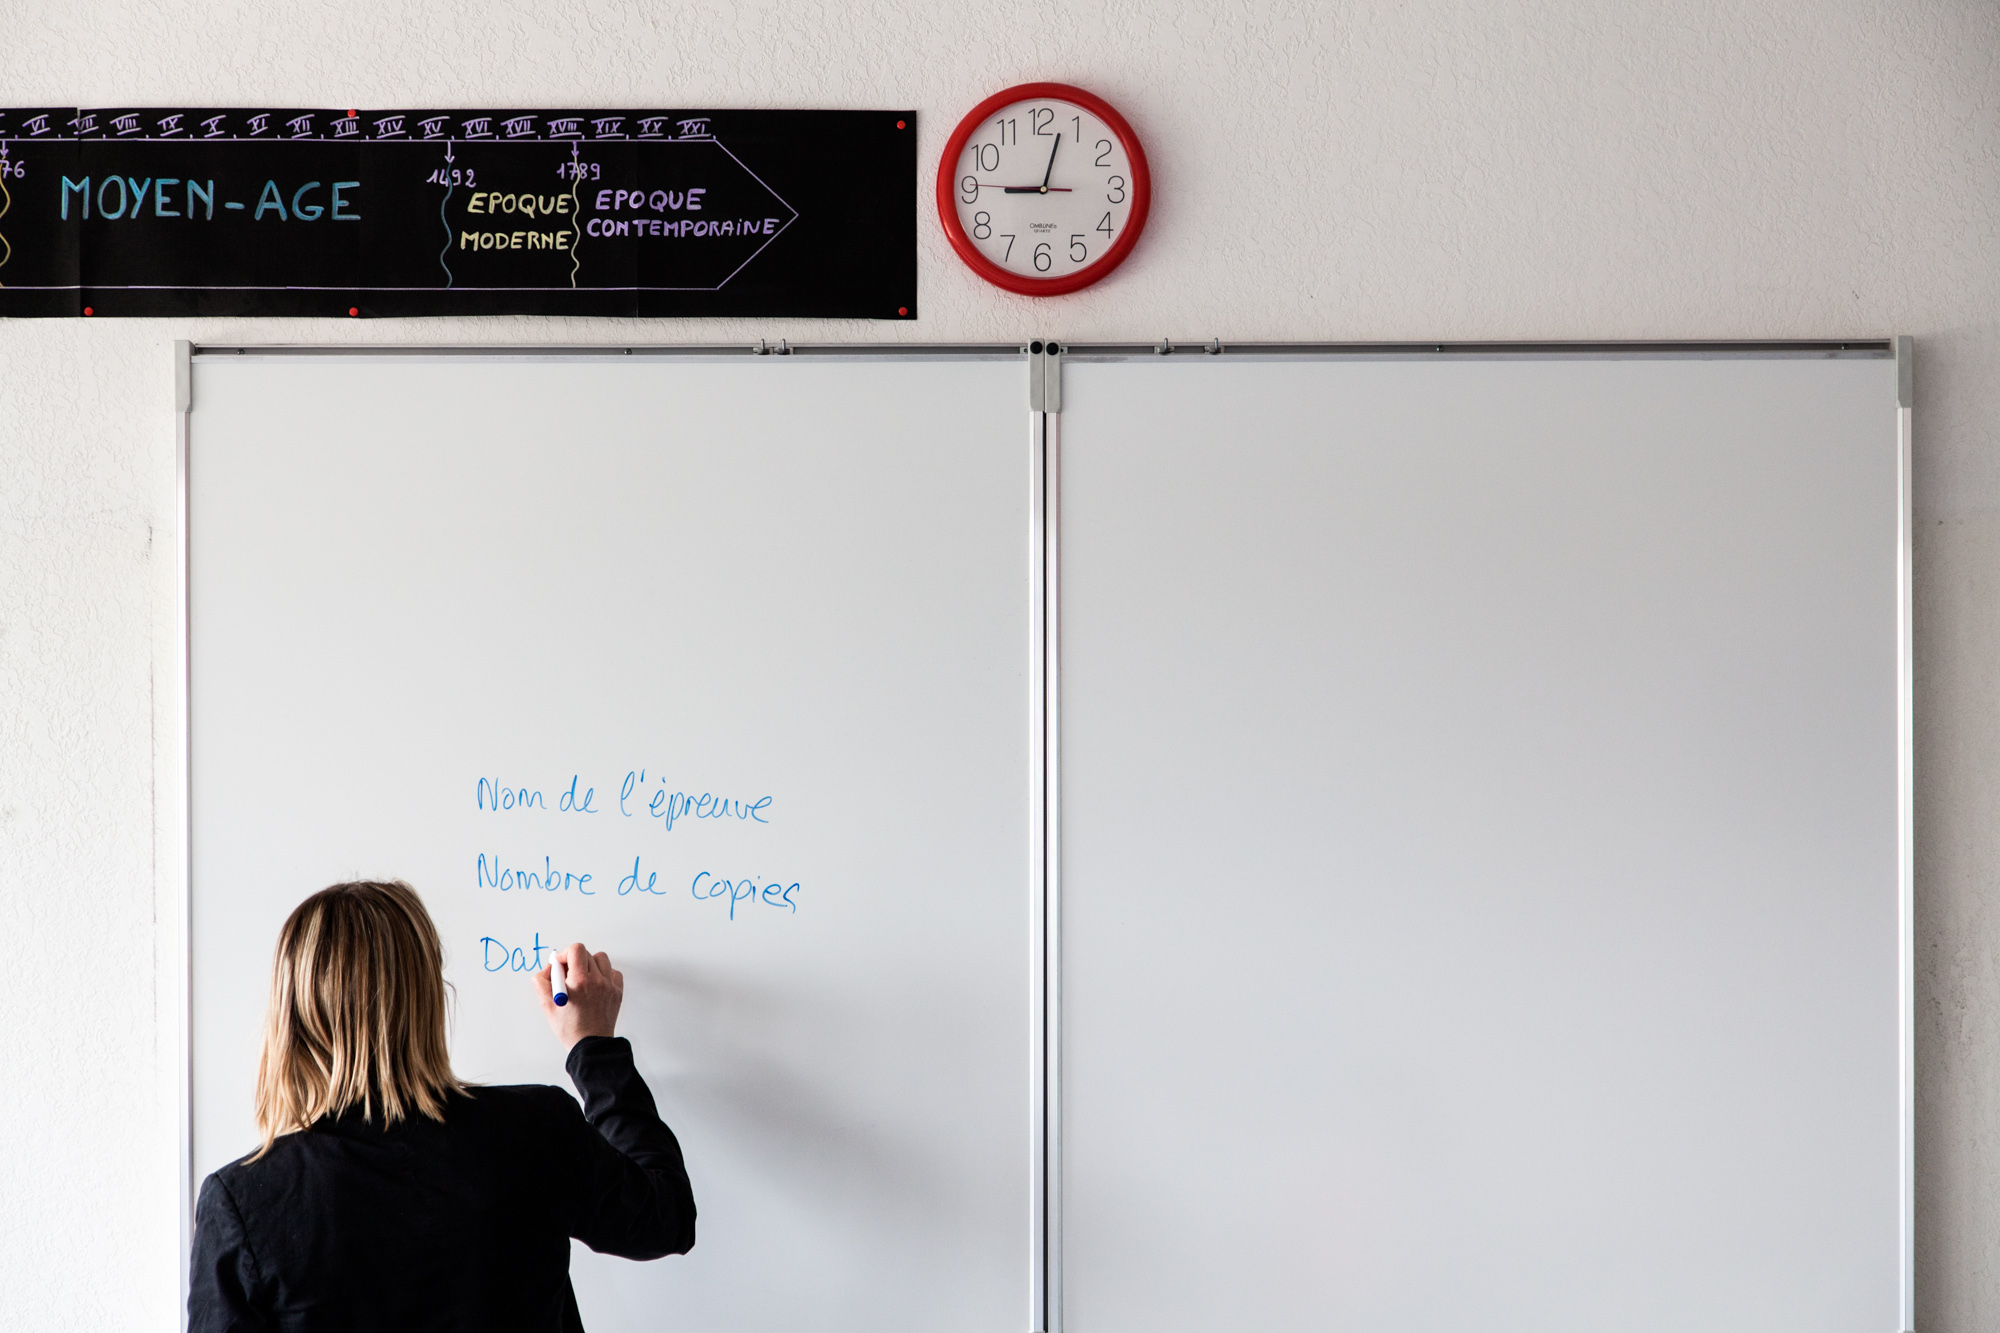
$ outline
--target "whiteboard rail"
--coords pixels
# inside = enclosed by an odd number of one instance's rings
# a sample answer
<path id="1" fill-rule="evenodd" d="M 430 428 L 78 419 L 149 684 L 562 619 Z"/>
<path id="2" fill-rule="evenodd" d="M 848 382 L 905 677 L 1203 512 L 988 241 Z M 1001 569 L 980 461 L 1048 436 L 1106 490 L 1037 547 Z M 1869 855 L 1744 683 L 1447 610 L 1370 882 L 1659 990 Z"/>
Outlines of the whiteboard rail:
<path id="1" fill-rule="evenodd" d="M 812 359 L 843 358 L 896 359 L 1000 359 L 1026 356 L 1026 343 L 791 344 L 781 339 L 778 343 L 656 344 L 619 343 L 552 345 L 404 344 L 241 344 L 193 345 L 193 355 L 205 357 L 252 355 L 263 357 L 453 357 L 559 359 L 582 357 L 712 358 L 733 359 L 767 356 L 794 356 Z"/>
<path id="2" fill-rule="evenodd" d="M 1401 357 L 1465 356 L 1503 358 L 1742 357 L 1833 357 L 1886 358 L 1895 355 L 1895 340 L 1887 337 L 1838 340 L 1761 340 L 1462 342 L 1224 342 L 1218 340 L 1062 343 L 1063 354 L 1090 360 L 1163 355 L 1278 358 Z M 1028 343 L 787 343 L 650 344 L 609 342 L 598 344 L 536 345 L 427 344 L 191 344 L 191 355 L 202 357 L 242 355 L 276 356 L 601 357 L 737 358 L 766 355 L 818 358 L 999 358 L 1028 356 Z"/>
<path id="3" fill-rule="evenodd" d="M 1192 357 L 1217 356 L 1278 359 L 1363 358 L 1392 359 L 1429 359 L 1440 356 L 1522 359 L 1722 357 L 1842 357 L 1882 358 L 1894 355 L 1892 339 L 1687 341 L 1361 342 L 1229 342 L 1214 339 L 1185 341 L 1165 339 L 1152 343 L 1065 343 L 1065 352 L 1080 359 L 1103 360 L 1158 356 Z"/>

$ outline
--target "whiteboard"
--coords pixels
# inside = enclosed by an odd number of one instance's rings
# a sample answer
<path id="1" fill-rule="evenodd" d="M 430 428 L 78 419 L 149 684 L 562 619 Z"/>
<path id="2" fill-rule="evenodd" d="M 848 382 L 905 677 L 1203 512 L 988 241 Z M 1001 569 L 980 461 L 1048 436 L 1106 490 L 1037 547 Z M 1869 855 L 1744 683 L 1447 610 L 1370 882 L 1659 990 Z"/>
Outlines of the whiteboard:
<path id="1" fill-rule="evenodd" d="M 273 944 L 282 918 L 311 890 L 354 876 L 409 878 L 440 924 L 455 994 L 454 1061 L 462 1077 L 567 1084 L 524 974 L 535 947 L 579 939 L 610 952 L 628 978 L 622 1029 L 685 1151 L 701 1217 L 691 1255 L 642 1265 L 576 1251 L 572 1274 L 591 1329 L 1022 1331 L 1031 1317 L 1034 916 L 1030 843 L 1032 456 L 1022 359 L 395 356 L 199 355 L 187 444 L 193 1170 L 196 1178 L 255 1146 L 250 1101 Z"/>
<path id="2" fill-rule="evenodd" d="M 1904 1024 L 1900 690 L 1903 477 L 1896 364 L 1874 357 L 1073 358 L 1064 370 L 1059 428 L 1060 573 L 1061 1288 L 1065 1327 L 1079 1333 L 1326 1329 L 1892 1333 L 1907 1311 Z"/>
<path id="3" fill-rule="evenodd" d="M 1907 1328 L 1910 1293 L 1908 399 L 1880 348 L 1851 354 L 1245 354 L 1160 358 L 1102 348 L 1024 359 L 1006 349 L 804 356 L 207 353 L 195 359 L 187 451 L 193 1175 L 242 1153 L 271 943 L 284 914 L 312 887 L 361 874 L 412 878 L 446 935 L 460 1072 L 481 1081 L 563 1081 L 520 971 L 539 945 L 580 937 L 611 949 L 631 979 L 625 1029 L 687 1153 L 703 1220 L 693 1255 L 646 1265 L 575 1253 L 577 1295 L 590 1328 L 1156 1330 L 1216 1328 L 1868 1330 Z"/>

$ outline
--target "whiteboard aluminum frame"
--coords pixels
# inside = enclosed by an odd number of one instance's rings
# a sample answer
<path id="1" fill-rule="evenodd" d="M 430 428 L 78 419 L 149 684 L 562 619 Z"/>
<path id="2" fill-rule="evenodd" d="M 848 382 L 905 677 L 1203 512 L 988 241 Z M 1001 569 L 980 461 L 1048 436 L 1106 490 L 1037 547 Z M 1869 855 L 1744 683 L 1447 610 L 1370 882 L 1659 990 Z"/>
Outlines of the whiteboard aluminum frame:
<path id="1" fill-rule="evenodd" d="M 1044 1130 L 1040 1168 L 1043 1191 L 1041 1250 L 1041 1300 L 1038 1333 L 1062 1333 L 1063 1245 L 1062 1067 L 1060 809 L 1060 539 L 1061 413 L 1046 410 L 1039 415 L 1045 521 L 1042 551 L 1042 647 L 1044 766 L 1042 789 L 1045 830 L 1042 891 L 1043 999 L 1042 1059 L 1044 1095 L 1040 1108 Z M 1049 366 L 1050 375 L 1059 375 L 1059 362 Z"/>
<path id="2" fill-rule="evenodd" d="M 1915 1333 L 1915 1165 L 1914 836 L 1913 479 L 1914 340 L 1905 334 L 1892 340 L 1898 373 L 1897 709 L 1898 817 L 1899 1042 L 1900 1212 L 1902 1333 Z"/>
<path id="3" fill-rule="evenodd" d="M 193 360 L 235 357 L 562 358 L 732 359 L 793 355 L 818 360 L 1022 360 L 1031 370 L 1030 431 L 1030 872 L 1031 1183 L 1029 1304 L 1031 1333 L 1062 1333 L 1059 672 L 1061 362 L 1066 356 L 1101 362 L 1155 356 L 1209 356 L 1278 361 L 1478 359 L 1482 360 L 1894 358 L 1898 367 L 1897 634 L 1899 1256 L 1901 1333 L 1914 1333 L 1915 1231 L 1913 609 L 1912 563 L 1913 339 L 1901 337 L 1838 340 L 1443 342 L 1254 342 L 1190 341 L 1071 343 L 1045 354 L 1022 343 L 841 343 L 593 344 L 174 344 L 176 399 L 179 791 L 175 816 L 182 834 L 178 915 L 180 927 L 176 1068 L 179 1085 L 180 1324 L 184 1329 L 196 1185 L 192 1175 L 192 809 L 189 483 Z"/>
<path id="4" fill-rule="evenodd" d="M 176 657 L 179 679 L 177 710 L 180 749 L 176 820 L 182 834 L 177 917 L 181 934 L 177 999 L 175 1065 L 178 1088 L 178 1173 L 181 1206 L 177 1220 L 180 1249 L 178 1326 L 187 1329 L 194 1204 L 192 1137 L 192 851 L 190 665 L 189 566 L 189 460 L 192 400 L 192 344 L 188 340 L 175 341 L 176 503 L 177 526 L 176 557 L 177 618 Z"/>
<path id="5" fill-rule="evenodd" d="M 1032 1333 L 1046 1333 L 1049 1200 L 1047 1110 L 1049 1098 L 1047 1039 L 1050 1019 L 1048 927 L 1049 838 L 1047 820 L 1052 804 L 1048 789 L 1052 767 L 1046 721 L 1051 684 L 1047 677 L 1046 612 L 1048 525 L 1044 416 L 1030 413 L 1030 600 L 1028 666 L 1031 691 L 1029 819 L 1031 893 L 1029 899 L 1031 954 L 1030 1000 L 1032 1043 L 1030 1058 L 1031 1179 L 1028 1226 L 1032 1264 L 1028 1323 Z"/>

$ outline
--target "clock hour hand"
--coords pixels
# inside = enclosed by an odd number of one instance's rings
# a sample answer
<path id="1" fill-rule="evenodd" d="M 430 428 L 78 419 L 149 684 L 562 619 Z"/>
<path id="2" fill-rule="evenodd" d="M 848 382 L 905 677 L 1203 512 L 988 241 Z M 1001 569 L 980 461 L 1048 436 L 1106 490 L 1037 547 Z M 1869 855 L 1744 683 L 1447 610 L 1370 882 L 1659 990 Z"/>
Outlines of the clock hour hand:
<path id="1" fill-rule="evenodd" d="M 1053 164 L 1060 145 L 1061 136 L 1056 134 L 1043 182 L 1038 186 L 1016 187 L 1004 187 L 1003 193 L 1032 193 L 1073 192 L 1067 187 L 1050 187 L 1048 181 L 1052 176 Z"/>

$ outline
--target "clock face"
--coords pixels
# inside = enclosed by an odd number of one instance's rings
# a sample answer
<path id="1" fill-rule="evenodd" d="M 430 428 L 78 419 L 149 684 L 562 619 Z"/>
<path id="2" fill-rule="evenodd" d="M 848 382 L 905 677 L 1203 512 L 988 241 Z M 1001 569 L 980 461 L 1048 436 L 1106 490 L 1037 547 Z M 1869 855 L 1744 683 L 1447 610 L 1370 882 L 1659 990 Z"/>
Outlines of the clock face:
<path id="1" fill-rule="evenodd" d="M 1019 293 L 1050 294 L 1076 290 L 1104 276 L 1126 256 L 1144 224 L 1150 195 L 1145 157 L 1130 129 L 1116 111 L 1088 93 L 1061 85 L 1027 85 L 990 98 L 961 124 L 940 167 L 939 201 L 948 235 L 963 258 L 990 281 Z"/>

